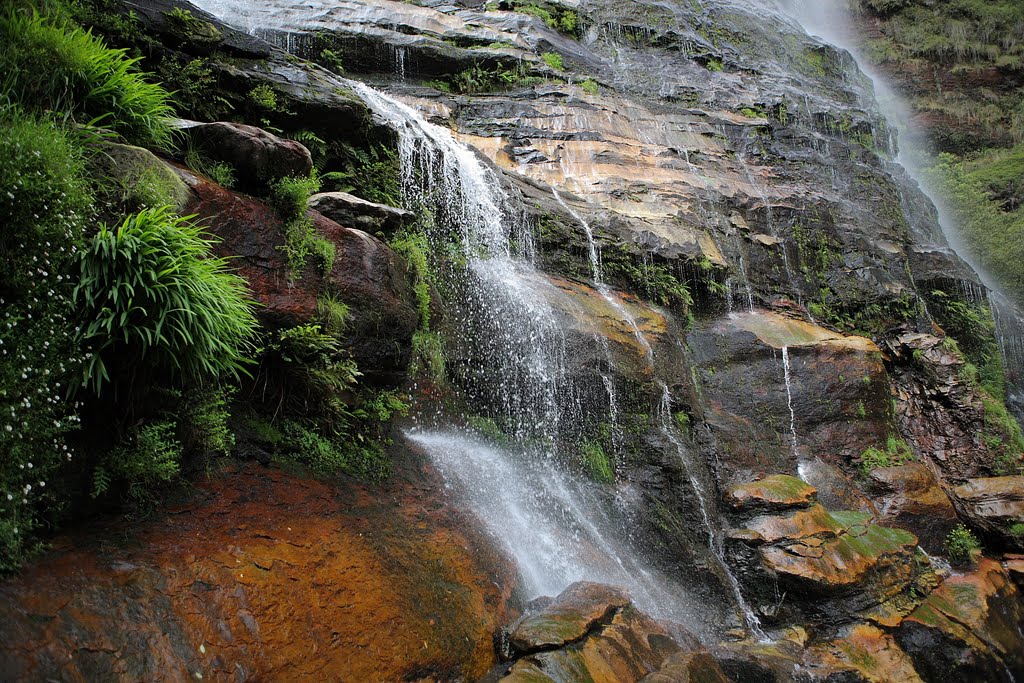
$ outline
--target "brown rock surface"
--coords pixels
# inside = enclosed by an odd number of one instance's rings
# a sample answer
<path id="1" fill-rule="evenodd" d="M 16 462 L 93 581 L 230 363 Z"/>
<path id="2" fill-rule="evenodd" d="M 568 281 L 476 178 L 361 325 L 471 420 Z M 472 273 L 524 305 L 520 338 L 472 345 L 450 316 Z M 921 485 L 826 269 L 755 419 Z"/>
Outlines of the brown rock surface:
<path id="1" fill-rule="evenodd" d="M 682 671 L 705 663 L 717 670 L 717 665 L 709 658 L 692 661 L 683 659 L 666 661 L 669 656 L 683 652 L 680 646 L 661 625 L 634 608 L 625 593 L 619 589 L 601 584 L 580 582 L 572 585 L 534 614 L 529 614 L 512 627 L 509 643 L 523 655 L 500 680 L 504 683 L 544 683 L 578 681 L 597 683 L 635 683 L 661 668 L 663 663 L 676 665 Z M 651 680 L 689 680 L 668 678 Z"/>
<path id="2" fill-rule="evenodd" d="M 509 636 L 510 645 L 522 654 L 560 647 L 580 640 L 595 627 L 608 622 L 614 614 L 630 603 L 628 595 L 620 589 L 592 582 L 579 582 L 571 585 L 538 612 L 525 615 L 513 628 Z"/>
<path id="3" fill-rule="evenodd" d="M 354 486 L 343 489 L 249 464 L 200 484 L 191 502 L 166 509 L 152 521 L 135 528 L 115 528 L 80 542 L 74 538 L 59 539 L 57 549 L 0 586 L 0 677 L 4 680 L 233 680 L 319 680 L 396 681 L 422 677 L 424 671 L 443 679 L 478 679 L 494 663 L 492 633 L 505 618 L 506 592 L 513 583 L 464 519 L 439 502 L 435 492 L 443 489 L 410 470 L 380 491 Z"/>
<path id="4" fill-rule="evenodd" d="M 408 364 L 412 335 L 420 322 L 406 264 L 381 241 L 361 231 L 344 227 L 312 211 L 315 230 L 336 245 L 336 255 L 332 271 L 324 277 L 310 263 L 303 271 L 300 284 L 291 279 L 283 250 L 284 231 L 281 220 L 269 206 L 253 198 L 226 190 L 186 170 L 179 171 L 193 190 L 193 200 L 187 210 L 198 215 L 221 241 L 216 247 L 217 253 L 230 257 L 261 306 L 256 312 L 263 324 L 272 329 L 308 323 L 315 315 L 318 295 L 330 291 L 348 305 L 350 314 L 346 328 L 348 346 L 360 369 L 371 381 L 392 383 L 400 381 Z"/>

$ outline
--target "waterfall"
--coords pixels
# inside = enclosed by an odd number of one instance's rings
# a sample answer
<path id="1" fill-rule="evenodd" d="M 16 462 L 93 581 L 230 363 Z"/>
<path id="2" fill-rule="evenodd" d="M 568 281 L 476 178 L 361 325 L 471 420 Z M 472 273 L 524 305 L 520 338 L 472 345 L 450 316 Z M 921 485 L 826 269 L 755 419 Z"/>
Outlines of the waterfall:
<path id="1" fill-rule="evenodd" d="M 968 263 L 988 289 L 996 293 L 999 300 L 1000 313 L 996 312 L 995 304 L 992 311 L 997 323 L 996 333 L 1000 347 L 1005 348 L 1018 343 L 1017 333 L 1024 328 L 1024 312 L 1009 302 L 994 279 L 964 245 L 959 230 L 952 219 L 944 197 L 928 178 L 926 172 L 928 159 L 917 132 L 911 127 L 912 115 L 906 103 L 886 80 L 860 52 L 858 48 L 855 28 L 851 23 L 851 11 L 846 0 L 778 0 L 782 8 L 811 34 L 851 53 L 860 69 L 872 82 L 880 109 L 889 127 L 898 149 L 896 160 L 937 209 L 940 229 L 948 244 L 961 259 Z M 1007 404 L 1019 419 L 1024 418 L 1024 358 L 1011 355 L 1005 357 L 1008 391 Z"/>

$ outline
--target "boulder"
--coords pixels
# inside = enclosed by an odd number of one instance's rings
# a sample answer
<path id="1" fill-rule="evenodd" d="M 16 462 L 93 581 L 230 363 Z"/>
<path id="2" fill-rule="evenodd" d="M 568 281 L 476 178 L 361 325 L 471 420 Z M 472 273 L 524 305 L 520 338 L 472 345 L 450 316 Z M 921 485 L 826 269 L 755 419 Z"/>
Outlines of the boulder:
<path id="1" fill-rule="evenodd" d="M 921 677 L 927 681 L 970 682 L 976 681 L 1009 682 L 1024 672 L 1024 635 L 1021 630 L 1024 619 L 1024 605 L 1019 590 L 999 562 L 983 557 L 975 571 L 950 577 L 902 622 L 895 633 L 899 643 L 912 659 Z"/>
<path id="2" fill-rule="evenodd" d="M 775 474 L 753 482 L 735 485 L 728 490 L 726 495 L 727 501 L 731 508 L 738 511 L 757 510 L 775 511 L 810 506 L 815 497 L 816 489 L 800 479 L 787 475 Z"/>
<path id="3" fill-rule="evenodd" d="M 922 546 L 930 553 L 942 553 L 944 539 L 957 523 L 956 511 L 930 468 L 921 463 L 909 463 L 901 466 L 874 469 L 870 474 L 872 488 L 876 495 L 874 500 L 883 522 L 887 525 L 908 529 L 916 534 Z"/>
<path id="4" fill-rule="evenodd" d="M 807 659 L 814 669 L 828 671 L 830 675 L 826 680 L 861 681 L 868 683 L 924 683 L 915 669 L 912 659 L 900 647 L 893 636 L 872 624 L 860 623 L 842 629 L 837 637 L 828 642 L 808 648 Z"/>
<path id="5" fill-rule="evenodd" d="M 872 522 L 871 515 L 857 512 L 830 512 L 819 503 L 783 514 L 759 516 L 728 532 L 732 545 L 733 559 L 739 566 L 739 574 L 752 601 L 766 617 L 782 622 L 811 618 L 834 623 L 844 623 L 855 617 L 868 618 L 887 624 L 894 623 L 917 604 L 910 596 L 917 591 L 925 594 L 935 579 L 927 558 L 917 551 L 917 538 L 906 530 L 884 527 Z M 776 592 L 766 592 L 767 586 L 779 586 Z"/>
<path id="6" fill-rule="evenodd" d="M 191 195 L 188 187 L 171 166 L 147 149 L 119 143 L 103 142 L 98 145 L 96 154 L 89 155 L 90 171 L 103 180 L 99 185 L 109 199 L 125 212 L 136 211 L 144 207 L 168 205 L 180 212 L 186 207 Z"/>
<path id="7" fill-rule="evenodd" d="M 344 192 L 327 192 L 314 195 L 308 201 L 309 207 L 341 225 L 360 229 L 370 233 L 392 233 L 410 224 L 415 218 L 415 214 L 410 211 L 382 204 L 373 203 Z"/>
<path id="8" fill-rule="evenodd" d="M 261 190 L 274 181 L 287 176 L 308 176 L 313 168 L 312 158 L 308 149 L 299 142 L 279 137 L 258 127 L 231 122 L 193 123 L 183 128 L 191 143 L 203 155 L 214 161 L 227 163 L 233 167 L 240 187 L 250 190 Z"/>
<path id="9" fill-rule="evenodd" d="M 629 597 L 623 590 L 601 584 L 586 582 L 578 582 L 570 586 L 538 612 L 526 615 L 515 624 L 508 635 L 509 644 L 517 652 L 523 654 L 560 647 L 578 641 L 596 626 L 606 624 L 616 612 L 630 603 Z"/>
<path id="10" fill-rule="evenodd" d="M 508 630 L 509 643 L 519 659 L 492 673 L 493 679 L 506 683 L 558 683 L 570 681 L 590 681 L 594 683 L 636 683 L 641 680 L 656 683 L 700 681 L 712 682 L 725 681 L 725 677 L 689 678 L 690 672 L 720 672 L 716 664 L 691 635 L 683 634 L 684 647 L 659 624 L 633 607 L 626 593 L 620 589 L 600 584 L 581 582 L 572 585 L 554 599 L 532 603 L 537 611 L 529 612 Z M 665 673 L 661 677 L 647 678 L 660 670 Z"/>
<path id="11" fill-rule="evenodd" d="M 973 527 L 1011 546 L 1019 548 L 1024 547 L 1024 475 L 972 479 L 962 485 L 954 488 L 952 492 L 957 506 Z"/>

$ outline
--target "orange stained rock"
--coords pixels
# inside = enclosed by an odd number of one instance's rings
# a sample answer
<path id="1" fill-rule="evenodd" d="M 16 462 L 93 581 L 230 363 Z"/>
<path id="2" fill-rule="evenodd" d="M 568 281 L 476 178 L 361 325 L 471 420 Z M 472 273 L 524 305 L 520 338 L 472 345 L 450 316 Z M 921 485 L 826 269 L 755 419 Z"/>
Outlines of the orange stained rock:
<path id="1" fill-rule="evenodd" d="M 916 671 L 910 658 L 899 646 L 891 635 L 874 626 L 861 623 L 849 628 L 845 634 L 824 645 L 815 647 L 812 651 L 812 655 L 828 668 L 836 670 L 854 670 L 862 676 L 862 680 L 872 683 L 921 683 L 922 680 Z"/>
<path id="2" fill-rule="evenodd" d="M 398 681 L 423 670 L 445 677 L 479 678 L 494 662 L 491 634 L 504 621 L 506 596 L 496 586 L 494 560 L 455 516 L 430 499 L 428 488 L 403 485 L 386 491 L 344 490 L 252 464 L 201 486 L 197 502 L 169 510 L 137 533 L 113 536 L 108 547 L 73 546 L 52 554 L 0 587 L 0 658 L 6 662 L 3 674 L 25 680 L 187 680 L 287 680 Z"/>

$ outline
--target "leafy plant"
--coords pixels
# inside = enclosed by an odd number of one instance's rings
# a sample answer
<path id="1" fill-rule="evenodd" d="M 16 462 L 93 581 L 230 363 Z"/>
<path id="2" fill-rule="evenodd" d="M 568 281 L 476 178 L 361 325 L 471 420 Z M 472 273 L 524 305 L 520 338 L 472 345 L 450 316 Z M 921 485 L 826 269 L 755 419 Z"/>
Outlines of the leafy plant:
<path id="1" fill-rule="evenodd" d="M 974 554 L 982 548 L 975 535 L 962 523 L 951 530 L 944 542 L 944 547 L 951 561 L 955 564 L 972 564 Z"/>
<path id="2" fill-rule="evenodd" d="M 312 218 L 307 215 L 307 205 L 309 197 L 320 189 L 320 181 L 315 171 L 306 177 L 290 176 L 279 179 L 271 187 L 270 197 L 275 209 L 284 221 L 285 242 L 283 246 L 293 278 L 298 278 L 310 257 L 316 255 L 320 271 L 325 274 L 332 269 L 335 257 L 335 245 L 316 234 Z"/>
<path id="3" fill-rule="evenodd" d="M 0 214 L 3 218 L 0 234 L 0 370 L 0 573 L 12 570 L 37 547 L 32 532 L 61 509 L 73 495 L 56 475 L 76 456 L 66 437 L 79 426 L 78 404 L 68 398 L 68 386 L 80 373 L 84 355 L 76 341 L 76 309 L 71 299 L 73 280 L 85 229 L 92 223 L 93 199 L 85 171 L 81 138 L 47 121 L 0 104 Z"/>
<path id="4" fill-rule="evenodd" d="M 257 323 L 245 281 L 230 272 L 227 260 L 211 256 L 212 239 L 189 217 L 179 218 L 167 207 L 156 207 L 130 216 L 114 231 L 104 225 L 88 243 L 81 260 L 80 281 L 74 291 L 74 302 L 81 306 L 84 325 L 79 339 L 91 352 L 79 381 L 98 395 L 109 381 L 146 373 L 165 373 L 190 383 L 199 384 L 245 373 Z"/>
<path id="5" fill-rule="evenodd" d="M 597 82 L 592 78 L 587 77 L 580 85 L 581 88 L 588 93 L 595 96 L 599 95 L 599 86 Z"/>
<path id="6" fill-rule="evenodd" d="M 563 59 L 559 53 L 546 52 L 541 55 L 542 61 L 548 66 L 556 71 L 560 71 L 564 70 L 564 64 Z"/>
<path id="7" fill-rule="evenodd" d="M 125 49 L 111 49 L 89 32 L 68 24 L 55 24 L 36 13 L 30 14 L 10 7 L 0 14 L 0 43 L 5 46 L 0 52 L 0 90 L 24 107 L 37 111 L 58 111 L 83 123 L 104 124 L 135 143 L 169 150 L 172 140 L 170 118 L 173 114 L 169 93 L 161 86 L 146 79 L 151 75 L 136 71 L 139 58 L 127 58 Z"/>
<path id="8" fill-rule="evenodd" d="M 94 470 L 91 494 L 94 498 L 108 493 L 115 484 L 123 488 L 123 494 L 129 501 L 139 504 L 149 500 L 155 488 L 174 479 L 180 471 L 183 448 L 176 436 L 177 423 L 168 419 L 145 424 L 132 430 L 122 444 L 106 453 Z"/>
<path id="9" fill-rule="evenodd" d="M 868 477 L 874 469 L 899 466 L 915 460 L 915 456 L 906 442 L 891 435 L 887 440 L 884 447 L 870 447 L 863 452 L 860 457 L 860 468 L 863 475 Z"/>

